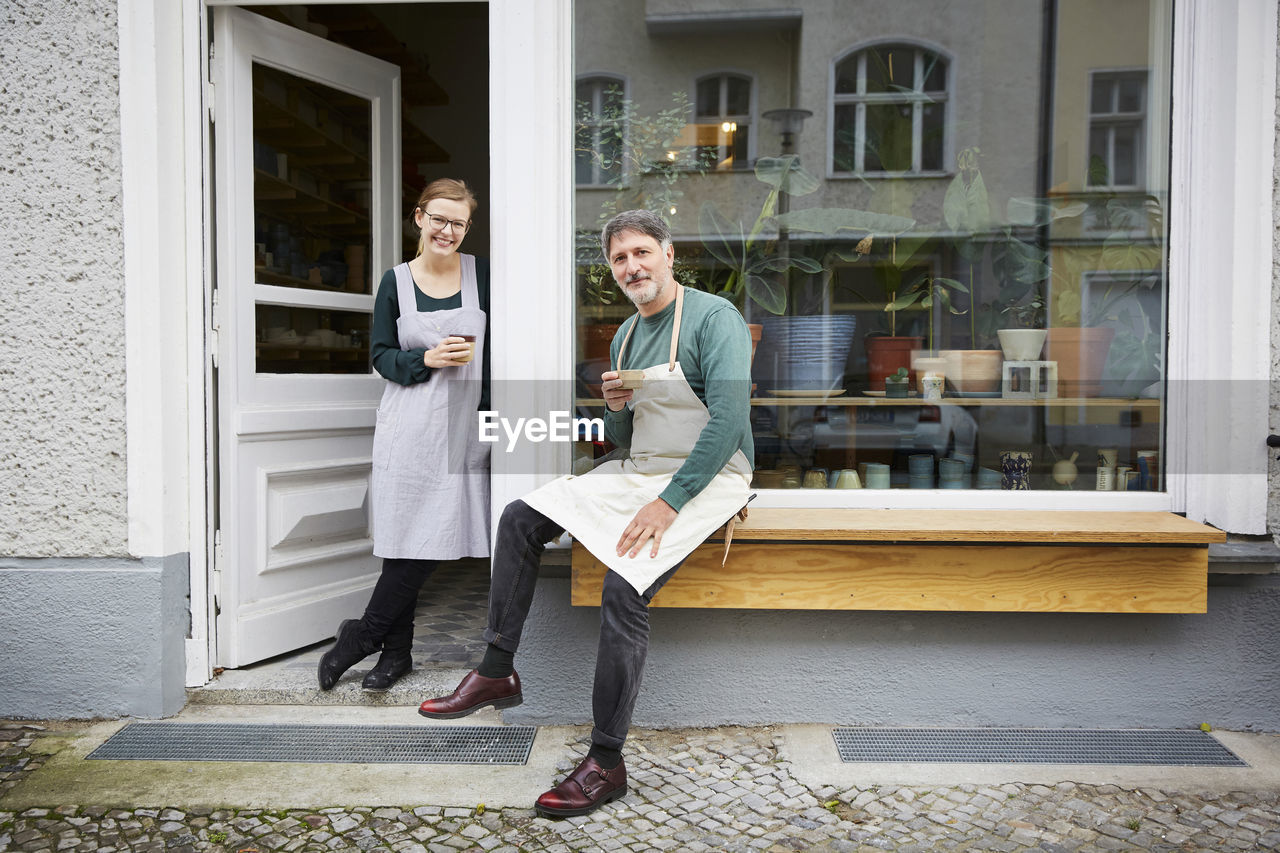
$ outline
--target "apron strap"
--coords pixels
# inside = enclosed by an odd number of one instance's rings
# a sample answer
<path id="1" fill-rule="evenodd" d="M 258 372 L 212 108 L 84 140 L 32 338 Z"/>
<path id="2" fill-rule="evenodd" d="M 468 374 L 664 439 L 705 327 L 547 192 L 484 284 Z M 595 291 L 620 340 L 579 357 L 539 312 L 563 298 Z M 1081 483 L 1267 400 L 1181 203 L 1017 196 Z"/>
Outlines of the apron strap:
<path id="1" fill-rule="evenodd" d="M 412 276 L 408 263 L 400 263 L 393 268 L 396 277 L 397 291 L 397 298 L 400 316 L 407 317 L 418 312 L 416 297 L 417 288 Z M 406 351 L 410 348 L 407 340 L 400 340 L 401 351 Z"/>
<path id="2" fill-rule="evenodd" d="M 669 372 L 674 371 L 681 323 L 684 293 L 684 286 L 677 284 L 673 324 L 669 354 Z M 629 328 L 620 347 L 617 365 L 611 365 L 613 370 L 620 370 L 623 360 L 623 356 L 632 334 L 639 322 L 639 317 L 638 313 L 632 317 L 636 318 Z"/>
<path id="3" fill-rule="evenodd" d="M 682 315 L 684 292 L 684 286 L 677 284 L 677 288 L 675 300 L 675 311 L 670 345 L 669 358 L 669 372 L 673 372 L 675 367 Z"/>
<path id="4" fill-rule="evenodd" d="M 460 289 L 462 307 L 479 308 L 478 283 L 475 256 L 458 252 L 461 261 L 460 274 Z"/>
<path id="5" fill-rule="evenodd" d="M 748 508 L 745 504 L 742 509 L 729 519 L 725 526 L 725 547 L 722 562 L 722 568 L 727 564 L 727 559 L 735 528 L 737 523 L 746 520 L 748 516 Z"/>

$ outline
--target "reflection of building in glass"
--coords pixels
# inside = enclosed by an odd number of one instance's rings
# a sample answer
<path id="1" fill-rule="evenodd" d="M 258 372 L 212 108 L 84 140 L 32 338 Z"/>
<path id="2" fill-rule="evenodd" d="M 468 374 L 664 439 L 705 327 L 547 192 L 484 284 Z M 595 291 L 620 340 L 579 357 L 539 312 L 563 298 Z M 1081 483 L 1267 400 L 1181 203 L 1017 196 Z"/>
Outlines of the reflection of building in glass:
<path id="1" fill-rule="evenodd" d="M 879 347 L 882 337 L 906 338 L 902 359 L 942 350 L 953 370 L 967 360 L 946 352 L 982 349 L 997 398 L 1001 328 L 1051 328 L 1048 347 L 1031 357 L 1062 360 L 1064 393 L 1118 399 L 1099 431 L 1036 408 L 978 407 L 965 416 L 977 426 L 978 455 L 995 453 L 997 441 L 1032 443 L 1047 466 L 1053 444 L 1161 444 L 1160 418 L 1147 417 L 1143 434 L 1125 433 L 1122 398 L 1159 381 L 1165 338 L 1164 209 L 1167 204 L 1170 8 L 1163 0 L 1113 6 L 1100 0 L 1050 5 L 978 0 L 932 4 L 864 3 L 850 10 L 802 0 L 785 13 L 756 3 L 608 0 L 576 4 L 579 136 L 576 216 L 581 318 L 617 322 L 632 311 L 594 267 L 598 226 L 617 210 L 644 205 L 667 216 L 675 236 L 680 281 L 731 298 L 751 323 L 770 316 L 851 315 L 857 319 L 843 372 L 823 391 L 881 392 L 886 371 Z M 859 423 L 884 427 L 886 418 L 849 404 L 833 422 L 822 408 L 757 406 L 757 444 L 768 462 L 771 430 L 804 465 L 823 464 L 813 445 L 793 440 L 819 434 L 851 434 L 841 465 L 873 448 L 851 438 Z M 1104 326 L 1104 381 L 1076 379 L 1065 327 Z M 955 421 L 916 412 L 891 417 L 884 452 L 910 447 L 922 433 L 920 425 Z M 761 345 L 753 376 L 764 391 L 785 383 L 775 342 Z M 952 430 L 927 442 L 937 456 L 959 448 Z M 597 88 L 606 74 L 622 101 L 607 110 Z M 786 128 L 766 117 L 807 115 Z M 616 130 L 611 148 L 600 141 L 604 125 Z M 952 389 L 973 389 L 972 374 Z"/>

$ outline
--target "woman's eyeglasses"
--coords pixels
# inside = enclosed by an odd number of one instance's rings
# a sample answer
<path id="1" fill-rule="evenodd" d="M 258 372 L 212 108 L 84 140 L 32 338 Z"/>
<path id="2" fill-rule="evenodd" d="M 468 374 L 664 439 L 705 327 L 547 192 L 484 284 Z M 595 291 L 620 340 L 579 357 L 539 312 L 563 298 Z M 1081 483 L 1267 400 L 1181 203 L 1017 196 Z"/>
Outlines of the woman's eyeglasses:
<path id="1" fill-rule="evenodd" d="M 444 230 L 446 226 L 451 227 L 454 233 L 466 233 L 469 229 L 471 224 L 469 221 L 457 220 L 450 220 L 444 217 L 428 213 L 424 210 L 423 212 L 430 225 L 433 230 L 440 231 Z"/>

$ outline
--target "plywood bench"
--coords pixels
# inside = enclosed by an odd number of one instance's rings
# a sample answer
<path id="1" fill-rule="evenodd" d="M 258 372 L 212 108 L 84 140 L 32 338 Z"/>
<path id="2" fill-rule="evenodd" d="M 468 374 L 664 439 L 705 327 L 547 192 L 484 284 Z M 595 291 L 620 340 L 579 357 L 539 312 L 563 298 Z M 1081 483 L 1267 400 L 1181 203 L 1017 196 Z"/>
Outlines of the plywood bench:
<path id="1" fill-rule="evenodd" d="M 736 530 L 727 565 L 722 568 L 723 540 L 712 539 L 695 551 L 654 600 L 653 606 L 767 609 L 1168 613 L 1203 613 L 1207 608 L 1208 544 L 1226 541 L 1224 532 L 1166 512 L 894 510 L 758 508 Z M 572 604 L 598 606 L 606 568 L 578 543 L 573 543 Z"/>

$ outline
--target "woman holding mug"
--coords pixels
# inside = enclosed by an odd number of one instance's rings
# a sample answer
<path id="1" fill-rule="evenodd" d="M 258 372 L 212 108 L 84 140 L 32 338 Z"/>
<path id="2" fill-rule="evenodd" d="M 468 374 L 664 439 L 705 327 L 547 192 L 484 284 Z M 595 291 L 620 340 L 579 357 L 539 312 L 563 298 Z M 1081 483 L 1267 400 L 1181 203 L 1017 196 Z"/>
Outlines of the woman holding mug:
<path id="1" fill-rule="evenodd" d="M 363 689 L 383 692 L 410 671 L 415 606 L 420 587 L 441 560 L 489 556 L 489 508 L 488 445 L 478 442 L 476 411 L 488 408 L 488 339 L 489 269 L 487 261 L 459 252 L 478 203 L 468 186 L 460 180 L 438 179 L 425 188 L 412 214 L 421 235 L 417 257 L 384 273 L 375 299 L 371 340 L 372 365 L 387 381 L 378 410 L 374 438 L 371 494 L 374 555 L 383 559 L 382 570 L 362 618 L 342 621 L 334 645 L 319 661 L 318 678 L 321 690 L 330 690 L 347 669 L 375 651 L 382 651 L 377 663 L 363 678 Z"/>

